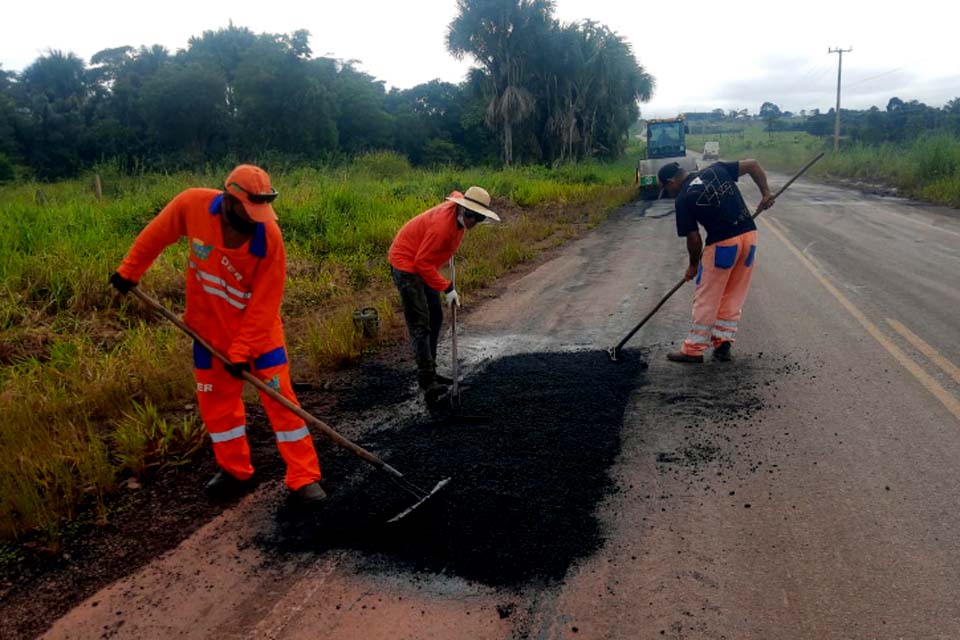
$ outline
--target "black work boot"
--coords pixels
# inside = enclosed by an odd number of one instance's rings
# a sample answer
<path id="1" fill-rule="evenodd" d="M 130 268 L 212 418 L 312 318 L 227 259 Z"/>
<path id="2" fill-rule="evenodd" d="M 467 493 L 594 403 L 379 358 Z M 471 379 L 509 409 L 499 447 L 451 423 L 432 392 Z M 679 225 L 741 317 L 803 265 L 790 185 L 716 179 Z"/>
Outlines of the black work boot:
<path id="1" fill-rule="evenodd" d="M 703 355 L 689 355 L 681 351 L 667 353 L 667 359 L 673 362 L 688 363 L 703 363 Z"/>
<path id="2" fill-rule="evenodd" d="M 206 484 L 204 489 L 208 496 L 215 499 L 227 499 L 240 496 L 254 488 L 254 483 L 252 478 L 244 480 L 238 479 L 224 470 L 219 470 Z"/>
<path id="3" fill-rule="evenodd" d="M 418 383 L 421 390 L 425 391 L 436 383 L 436 373 L 432 370 L 425 370 L 421 369 L 418 373 Z"/>
<path id="4" fill-rule="evenodd" d="M 731 352 L 732 343 L 728 341 L 724 341 L 720 346 L 715 348 L 713 352 L 713 358 L 722 362 L 727 362 L 732 359 Z"/>
<path id="5" fill-rule="evenodd" d="M 424 390 L 424 397 L 428 407 L 435 407 L 441 403 L 447 396 L 449 392 L 449 387 L 436 383 Z"/>
<path id="6" fill-rule="evenodd" d="M 419 373 L 419 384 L 420 388 L 423 393 L 428 409 L 435 409 L 447 395 L 449 390 L 448 386 L 440 383 L 440 377 L 433 371 L 421 370 Z"/>
<path id="7" fill-rule="evenodd" d="M 327 495 L 318 482 L 313 482 L 299 488 L 294 492 L 302 504 L 306 506 L 316 506 L 323 503 L 327 500 Z"/>

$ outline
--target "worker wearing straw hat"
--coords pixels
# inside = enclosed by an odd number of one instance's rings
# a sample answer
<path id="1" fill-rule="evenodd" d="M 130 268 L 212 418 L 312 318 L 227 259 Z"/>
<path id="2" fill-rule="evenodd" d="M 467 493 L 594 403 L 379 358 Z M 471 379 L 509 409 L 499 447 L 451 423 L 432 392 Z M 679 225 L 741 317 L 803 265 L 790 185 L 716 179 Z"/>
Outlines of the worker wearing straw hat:
<path id="1" fill-rule="evenodd" d="M 445 395 L 447 386 L 453 381 L 436 373 L 437 346 L 443 318 L 439 293 L 445 293 L 447 306 L 460 305 L 460 297 L 453 284 L 439 273 L 439 267 L 448 262 L 462 241 L 465 231 L 482 222 L 500 221 L 499 216 L 489 208 L 491 199 L 487 191 L 477 186 L 472 186 L 464 193 L 454 191 L 440 204 L 416 216 L 403 226 L 392 243 L 388 256 L 394 281 L 400 293 L 405 317 L 418 367 L 418 382 L 428 404 L 433 404 Z"/>

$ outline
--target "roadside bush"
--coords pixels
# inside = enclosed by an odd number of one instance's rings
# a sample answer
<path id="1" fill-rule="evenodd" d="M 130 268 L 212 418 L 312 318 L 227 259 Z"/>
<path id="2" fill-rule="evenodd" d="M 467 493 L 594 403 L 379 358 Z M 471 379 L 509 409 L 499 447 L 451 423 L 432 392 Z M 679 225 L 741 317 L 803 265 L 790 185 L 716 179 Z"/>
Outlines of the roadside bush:
<path id="1" fill-rule="evenodd" d="M 941 134 L 921 137 L 914 143 L 912 152 L 916 158 L 916 171 L 921 181 L 936 181 L 946 178 L 960 178 L 960 139 Z"/>
<path id="2" fill-rule="evenodd" d="M 363 154 L 354 159 L 350 166 L 352 171 L 377 179 L 395 179 L 409 175 L 412 170 L 409 160 L 403 155 L 394 151 L 376 151 Z"/>

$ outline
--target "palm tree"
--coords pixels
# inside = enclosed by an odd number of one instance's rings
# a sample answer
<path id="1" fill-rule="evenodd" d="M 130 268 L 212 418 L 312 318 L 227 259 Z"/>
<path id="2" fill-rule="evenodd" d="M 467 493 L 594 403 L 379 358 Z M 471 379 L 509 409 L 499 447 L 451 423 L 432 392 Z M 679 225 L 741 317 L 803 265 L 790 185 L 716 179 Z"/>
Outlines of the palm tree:
<path id="1" fill-rule="evenodd" d="M 560 139 L 559 161 L 572 160 L 598 154 L 615 155 L 623 148 L 629 127 L 639 116 L 638 101 L 649 100 L 655 81 L 637 63 L 629 46 L 622 38 L 604 26 L 591 21 L 557 27 L 549 48 L 551 58 L 545 70 L 549 78 L 551 112 L 547 119 L 547 130 Z"/>
<path id="2" fill-rule="evenodd" d="M 41 96 L 49 102 L 69 102 L 80 105 L 88 95 L 88 87 L 85 80 L 86 70 L 84 61 L 71 52 L 65 53 L 59 50 L 50 50 L 47 55 L 39 58 L 24 70 L 21 79 L 26 90 L 34 96 Z"/>
<path id="3" fill-rule="evenodd" d="M 487 123 L 501 135 L 504 162 L 508 167 L 514 160 L 514 131 L 533 112 L 536 102 L 534 96 L 525 85 L 528 76 L 525 65 L 532 44 L 541 40 L 540 36 L 548 32 L 552 24 L 554 0 L 457 0 L 458 14 L 448 27 L 447 48 L 458 60 L 469 54 L 475 58 L 489 78 L 488 88 L 490 92 L 487 113 Z"/>

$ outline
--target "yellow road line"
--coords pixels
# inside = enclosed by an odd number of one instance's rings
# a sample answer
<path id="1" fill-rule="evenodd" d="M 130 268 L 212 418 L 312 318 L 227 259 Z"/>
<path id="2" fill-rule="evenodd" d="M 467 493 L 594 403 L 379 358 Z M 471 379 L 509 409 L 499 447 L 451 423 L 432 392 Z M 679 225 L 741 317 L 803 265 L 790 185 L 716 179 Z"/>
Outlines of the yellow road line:
<path id="1" fill-rule="evenodd" d="M 960 401 L 947 391 L 932 377 L 881 332 L 879 328 L 820 272 L 813 263 L 796 248 L 777 227 L 771 219 L 761 220 L 801 262 L 811 273 L 864 328 L 887 351 L 960 421 Z"/>
<path id="2" fill-rule="evenodd" d="M 900 334 L 917 349 L 953 378 L 958 383 L 960 383 L 960 368 L 955 365 L 897 320 L 888 318 L 887 323 Z"/>

